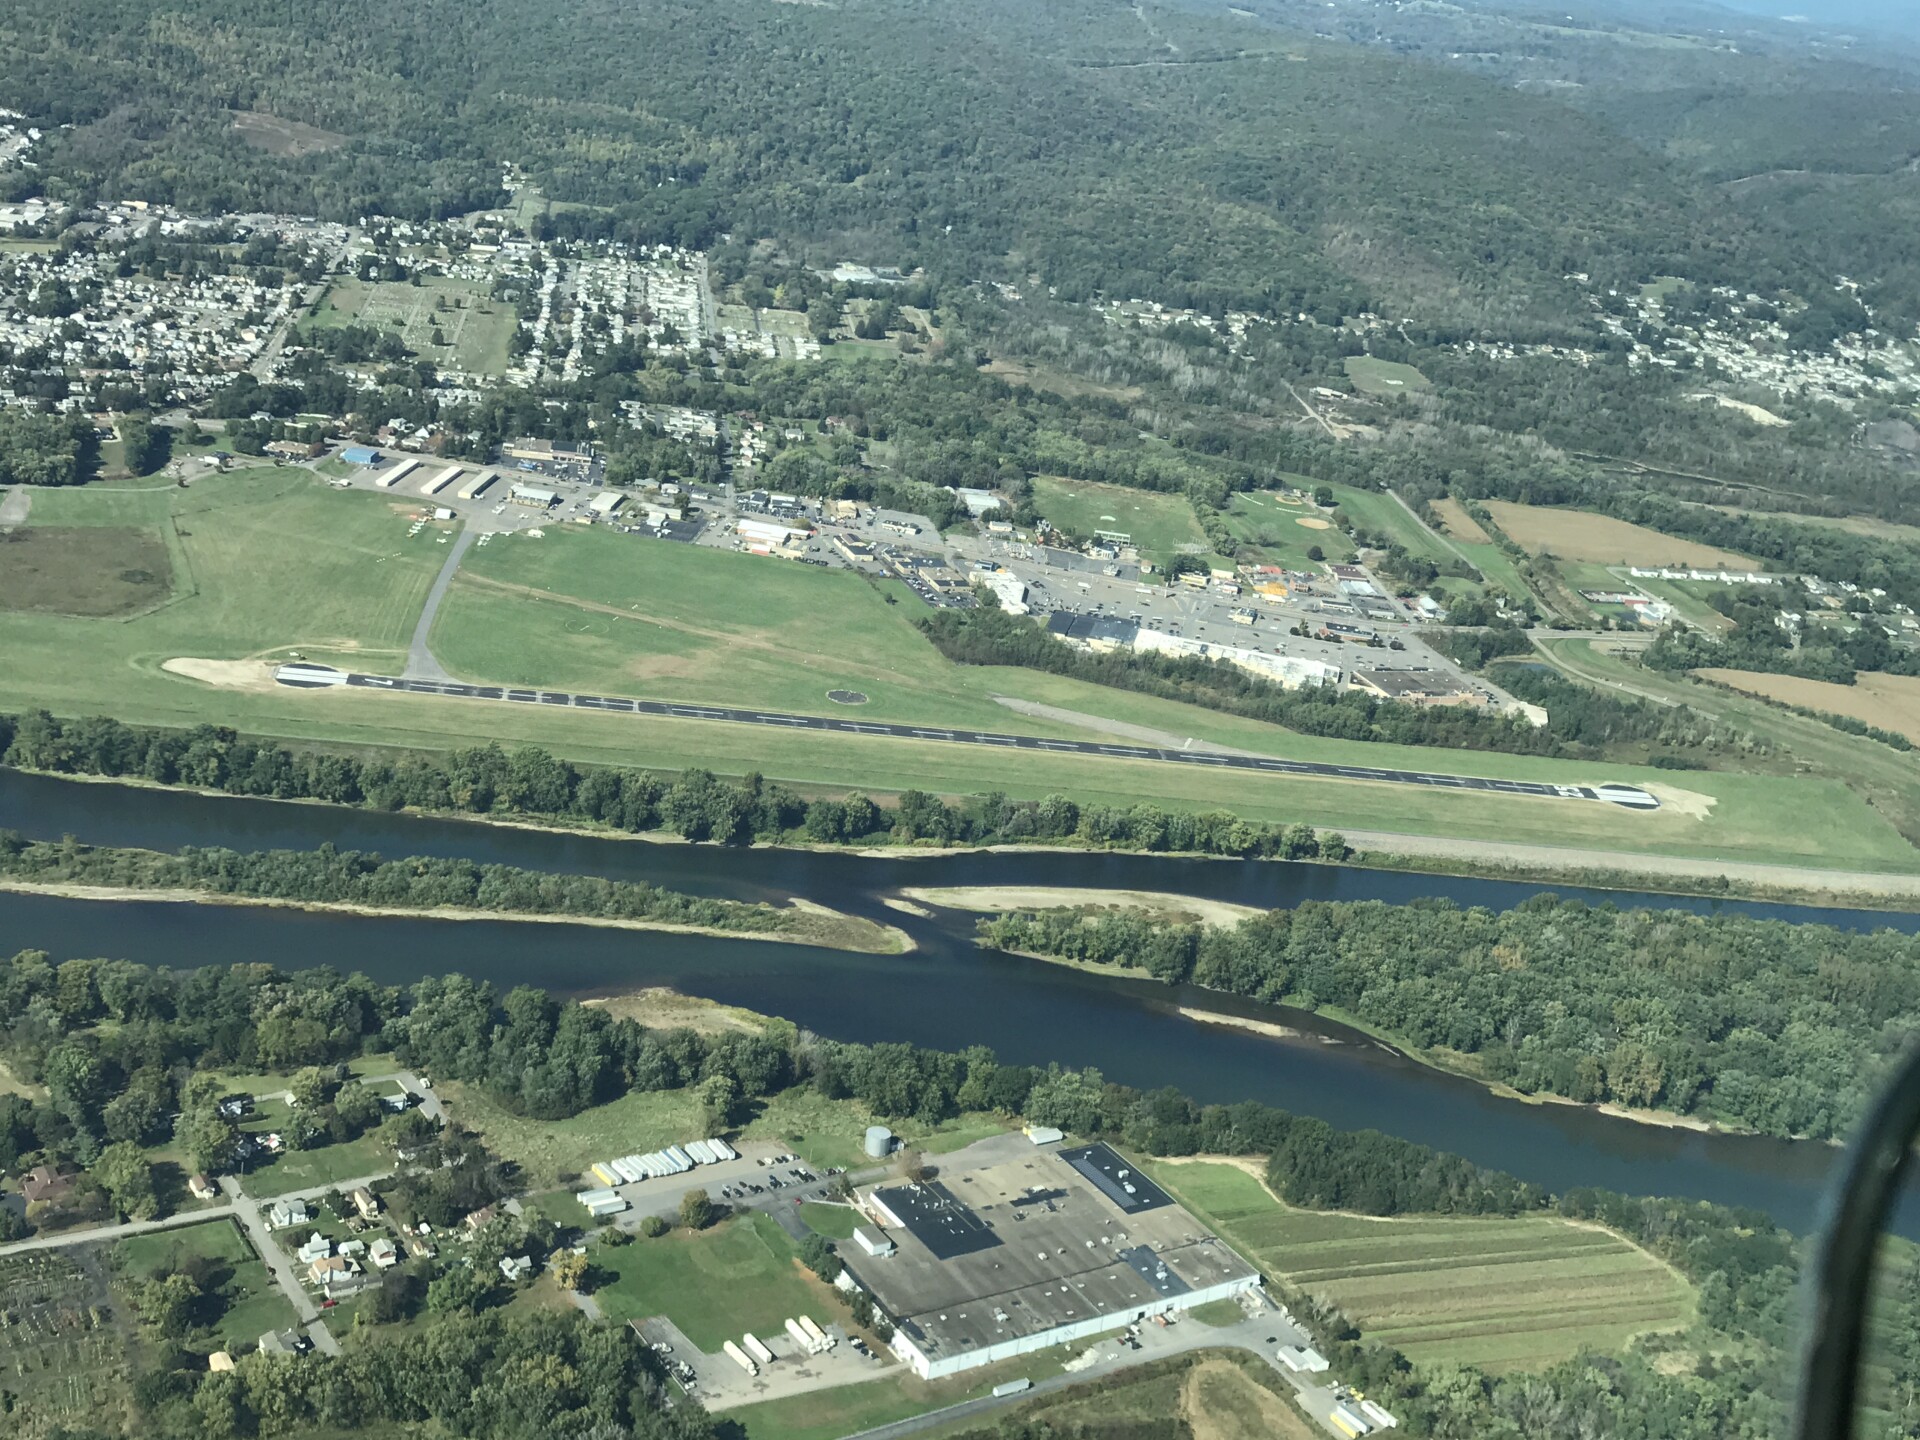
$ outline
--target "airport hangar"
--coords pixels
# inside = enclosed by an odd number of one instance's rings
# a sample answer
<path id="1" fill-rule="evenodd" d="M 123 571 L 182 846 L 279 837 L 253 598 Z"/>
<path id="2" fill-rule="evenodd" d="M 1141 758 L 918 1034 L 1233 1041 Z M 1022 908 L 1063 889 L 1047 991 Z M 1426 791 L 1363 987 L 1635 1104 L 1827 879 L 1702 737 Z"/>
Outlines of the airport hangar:
<path id="1" fill-rule="evenodd" d="M 893 1350 L 922 1379 L 933 1379 L 1117 1329 L 1159 1314 L 1181 1311 L 1260 1287 L 1259 1273 L 1109 1146 L 1100 1144 L 1065 1149 L 1039 1149 L 975 1169 L 956 1168 L 927 1183 L 884 1185 L 859 1193 L 858 1204 L 879 1229 L 864 1226 L 840 1252 L 850 1276 L 894 1325 Z"/>

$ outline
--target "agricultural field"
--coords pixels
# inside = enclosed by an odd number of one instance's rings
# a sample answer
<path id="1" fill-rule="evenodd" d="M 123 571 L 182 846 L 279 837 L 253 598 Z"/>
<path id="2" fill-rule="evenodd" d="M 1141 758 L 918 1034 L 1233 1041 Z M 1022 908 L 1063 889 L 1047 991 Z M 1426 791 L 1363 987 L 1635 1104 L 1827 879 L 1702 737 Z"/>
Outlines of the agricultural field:
<path id="1" fill-rule="evenodd" d="M 493 1152 L 522 1166 L 528 1184 L 535 1187 L 564 1183 L 564 1177 L 581 1175 L 594 1162 L 653 1150 L 703 1135 L 702 1106 L 690 1090 L 635 1092 L 561 1120 L 533 1120 L 505 1111 L 476 1087 L 447 1082 L 443 1087 L 444 1101 L 463 1127 L 479 1135 Z"/>
<path id="2" fill-rule="evenodd" d="M 770 1216 L 754 1213 L 727 1219 L 701 1233 L 677 1228 L 665 1235 L 624 1246 L 595 1248 L 596 1264 L 615 1276 L 595 1293 L 601 1309 L 612 1323 L 664 1314 L 699 1348 L 712 1354 L 744 1332 L 779 1334 L 788 1316 L 837 1317 L 842 1309 L 828 1288 L 800 1266 L 793 1243 Z"/>
<path id="3" fill-rule="evenodd" d="M 1206 554 L 1206 542 L 1190 503 L 1180 494 L 1163 494 L 1058 477 L 1036 476 L 1032 481 L 1034 503 L 1040 515 L 1054 525 L 1073 534 L 1089 537 L 1100 531 L 1127 534 L 1142 555 L 1160 564 L 1180 553 Z"/>
<path id="4" fill-rule="evenodd" d="M 1356 390 L 1368 396 L 1398 395 L 1431 389 L 1431 381 L 1414 366 L 1381 360 L 1366 356 L 1348 357 L 1344 362 L 1345 372 Z"/>
<path id="5" fill-rule="evenodd" d="M 131 1357 L 136 1344 L 130 1317 L 111 1295 L 102 1251 L 89 1247 L 69 1250 L 33 1251 L 0 1258 L 0 1390 L 8 1399 L 5 1433 L 29 1437 L 43 1435 L 63 1426 L 83 1430 L 116 1425 L 125 1418 Z"/>
<path id="6" fill-rule="evenodd" d="M 1851 686 L 1790 676 L 1726 669 L 1710 668 L 1695 672 L 1702 678 L 1766 700 L 1860 720 L 1869 725 L 1900 734 L 1920 745 L 1920 678 L 1862 671 Z"/>
<path id="7" fill-rule="evenodd" d="M 424 275 L 417 286 L 408 282 L 369 282 L 348 278 L 334 281 L 315 306 L 307 328 L 332 328 L 355 324 L 398 335 L 412 354 L 442 366 L 480 375 L 503 374 L 508 364 L 507 345 L 519 322 L 514 306 L 492 298 L 471 280 Z M 444 343 L 434 344 L 436 331 Z"/>
<path id="8" fill-rule="evenodd" d="M 85 617 L 127 616 L 163 603 L 171 589 L 171 561 L 164 537 L 157 530 L 113 526 L 67 527 L 31 525 L 0 533 L 0 610 L 34 611 Z"/>
<path id="9" fill-rule="evenodd" d="M 1534 554 L 1550 553 L 1563 560 L 1642 566 L 1665 565 L 1750 570 L 1756 563 L 1732 552 L 1666 535 L 1652 529 L 1591 512 L 1524 505 L 1491 499 L 1483 503 L 1500 529 L 1522 548 Z"/>
<path id="10" fill-rule="evenodd" d="M 1491 538 L 1460 502 L 1450 497 L 1443 497 L 1432 502 L 1432 508 L 1447 534 L 1456 540 L 1479 544 L 1491 543 Z"/>
<path id="11" fill-rule="evenodd" d="M 212 1333 L 221 1348 L 255 1344 L 263 1333 L 296 1325 L 298 1317 L 234 1222 L 223 1219 L 183 1228 L 130 1237 L 114 1245 L 112 1262 L 125 1280 L 135 1282 L 192 1267 L 200 1273 L 204 1289 L 217 1297 L 218 1315 L 210 1318 Z"/>
<path id="12" fill-rule="evenodd" d="M 1416 1361 L 1475 1365 L 1490 1370 L 1541 1369 L 1585 1349 L 1620 1351 L 1640 1334 L 1686 1327 L 1695 1316 L 1692 1288 L 1670 1267 L 1611 1232 L 1540 1215 L 1516 1218 L 1428 1217 L 1388 1220 L 1296 1210 L 1276 1201 L 1257 1178 L 1228 1163 L 1155 1165 L 1155 1177 L 1263 1270 L 1282 1284 L 1323 1297 L 1345 1310 L 1367 1337 L 1399 1348 Z"/>
<path id="13" fill-rule="evenodd" d="M 1297 570 L 1317 571 L 1318 565 L 1308 554 L 1309 549 L 1318 546 L 1325 560 L 1337 562 L 1351 559 L 1356 552 L 1352 542 L 1309 502 L 1288 503 L 1275 491 L 1236 492 L 1223 518 L 1228 529 L 1244 543 L 1258 548 L 1262 562 Z"/>

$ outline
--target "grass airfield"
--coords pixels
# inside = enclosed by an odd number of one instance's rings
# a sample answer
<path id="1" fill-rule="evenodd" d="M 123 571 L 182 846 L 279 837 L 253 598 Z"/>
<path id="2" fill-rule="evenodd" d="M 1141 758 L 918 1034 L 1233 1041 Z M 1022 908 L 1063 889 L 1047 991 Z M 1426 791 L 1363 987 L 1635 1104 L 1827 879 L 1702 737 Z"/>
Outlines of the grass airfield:
<path id="1" fill-rule="evenodd" d="M 989 769 L 977 750 L 941 744 L 358 692 L 295 692 L 267 683 L 214 686 L 163 669 L 170 658 L 277 661 L 293 654 L 376 673 L 395 673 L 444 551 L 434 525 L 409 538 L 413 505 L 362 492 L 334 490 L 298 468 L 265 468 L 203 479 L 190 488 L 97 486 L 36 494 L 29 528 L 137 530 L 159 538 L 173 558 L 170 596 L 122 620 L 0 609 L 0 706 L 183 727 L 210 721 L 260 735 L 352 748 L 442 749 L 491 741 L 540 744 L 584 762 L 763 773 L 808 787 L 968 794 L 998 787 L 1020 797 L 1065 791 L 1086 802 L 1232 811 L 1251 818 L 1331 827 L 1869 870 L 1920 869 L 1920 855 L 1846 787 L 1829 778 L 1690 772 L 1314 739 L 1265 724 L 1024 670 L 952 666 L 913 627 L 919 601 L 851 574 L 577 528 L 550 527 L 546 540 L 507 536 L 470 555 L 436 622 L 434 649 L 447 668 L 467 679 L 1027 733 L 1098 738 L 1071 719 L 1031 719 L 994 702 L 1002 693 L 1216 744 L 1305 759 L 1578 783 L 1609 779 L 1664 786 L 1684 799 L 1648 816 L 1583 802 L 1447 794 L 1364 782 L 1214 773 L 1150 762 L 1025 752 L 996 755 Z M 825 698 L 842 686 L 872 697 L 852 713 Z"/>

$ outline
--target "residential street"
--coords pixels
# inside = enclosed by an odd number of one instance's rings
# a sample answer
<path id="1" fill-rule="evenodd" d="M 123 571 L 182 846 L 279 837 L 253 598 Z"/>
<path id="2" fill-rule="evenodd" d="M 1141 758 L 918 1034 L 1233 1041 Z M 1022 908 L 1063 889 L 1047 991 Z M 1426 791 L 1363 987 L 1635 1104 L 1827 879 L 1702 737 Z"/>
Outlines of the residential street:
<path id="1" fill-rule="evenodd" d="M 156 1220 L 131 1222 L 33 1238 L 0 1245 L 0 1257 L 21 1253 L 115 1240 L 137 1235 L 177 1228 L 236 1214 L 236 1206 L 230 1204 L 179 1213 Z"/>

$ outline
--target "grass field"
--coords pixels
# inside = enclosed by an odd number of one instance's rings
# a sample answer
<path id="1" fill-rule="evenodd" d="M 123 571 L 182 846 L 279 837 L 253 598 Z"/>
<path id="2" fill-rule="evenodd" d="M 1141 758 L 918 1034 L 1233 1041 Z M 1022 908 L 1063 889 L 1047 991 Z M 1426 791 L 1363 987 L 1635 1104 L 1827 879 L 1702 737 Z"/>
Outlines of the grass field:
<path id="1" fill-rule="evenodd" d="M 860 1221 L 859 1213 L 847 1206 L 808 1201 L 801 1209 L 801 1221 L 812 1231 L 829 1239 L 842 1241 L 850 1240 Z"/>
<path id="2" fill-rule="evenodd" d="M 114 1246 L 114 1261 L 124 1275 L 134 1279 L 176 1271 L 195 1260 L 206 1266 L 209 1285 L 219 1293 L 223 1308 L 212 1330 L 222 1346 L 251 1345 L 265 1332 L 295 1325 L 298 1317 L 233 1221 L 224 1219 L 178 1229 L 125 1238 Z"/>
<path id="3" fill-rule="evenodd" d="M 476 374 L 501 374 L 508 366 L 507 344 L 519 322 L 513 306 L 489 298 L 476 283 L 459 278 L 427 276 L 417 286 L 406 282 L 366 282 L 351 278 L 336 280 L 322 297 L 307 325 L 323 329 L 358 324 L 399 335 L 413 355 Z M 431 342 L 436 327 L 445 343 L 437 346 Z"/>
<path id="4" fill-rule="evenodd" d="M 858 1168 L 873 1163 L 863 1152 L 865 1129 L 879 1119 L 858 1101 L 829 1099 L 810 1089 L 793 1089 L 754 1103 L 757 1111 L 741 1132 L 744 1138 L 779 1142 L 817 1169 Z M 963 1114 L 930 1127 L 907 1117 L 885 1121 L 904 1144 L 915 1146 L 931 1155 L 949 1151 L 1006 1129 L 1005 1124 L 988 1115 Z"/>
<path id="5" fill-rule="evenodd" d="M 872 1428 L 990 1394 L 994 1386 L 1012 1379 L 1027 1378 L 1037 1382 L 1061 1374 L 1061 1363 L 1072 1347 L 1012 1359 L 928 1383 L 898 1367 L 874 1380 L 788 1398 L 733 1408 L 724 1412 L 723 1424 L 735 1426 L 744 1440 L 839 1440 Z M 968 1428 L 966 1421 L 952 1428 L 937 1426 L 930 1434 L 947 1434 Z"/>
<path id="6" fill-rule="evenodd" d="M 1142 554 L 1160 563 L 1190 547 L 1201 547 L 1194 553 L 1205 553 L 1205 538 L 1189 502 L 1183 497 L 1055 477 L 1035 476 L 1032 483 L 1035 506 L 1044 519 L 1071 533 L 1090 537 L 1099 531 L 1127 534 Z"/>
<path id="7" fill-rule="evenodd" d="M 1347 358 L 1344 362 L 1346 374 L 1356 390 L 1369 396 L 1394 395 L 1431 389 L 1431 381 L 1414 366 L 1362 356 Z"/>
<path id="8" fill-rule="evenodd" d="M 1356 550 L 1344 533 L 1330 526 L 1312 504 L 1287 504 L 1274 492 L 1236 492 L 1223 520 L 1235 537 L 1258 548 L 1262 561 L 1293 569 L 1314 571 L 1318 565 L 1307 556 L 1308 548 L 1318 546 L 1326 560 L 1338 562 L 1352 558 Z M 1318 521 L 1317 525 L 1302 525 L 1301 520 Z"/>
<path id="9" fill-rule="evenodd" d="M 1442 563 L 1455 558 L 1438 537 L 1388 493 L 1335 484 L 1330 486 L 1339 509 L 1356 528 L 1375 535 L 1383 535 L 1402 546 L 1408 553 Z"/>
<path id="10" fill-rule="evenodd" d="M 728 1219 L 707 1231 L 694 1233 L 677 1228 L 667 1235 L 621 1247 L 596 1248 L 596 1263 L 617 1277 L 595 1293 L 602 1310 L 613 1324 L 655 1315 L 665 1315 L 699 1348 L 711 1354 L 744 1332 L 780 1334 L 786 1317 L 810 1314 L 818 1318 L 836 1317 L 840 1309 L 827 1288 L 800 1267 L 792 1242 L 771 1217 L 756 1213 Z"/>
<path id="11" fill-rule="evenodd" d="M 512 1114 L 492 1102 L 478 1088 L 449 1082 L 444 1088 L 447 1104 L 462 1126 L 480 1135 L 495 1153 L 521 1164 L 532 1187 L 560 1183 L 564 1176 L 581 1174 L 595 1162 L 654 1150 L 701 1135 L 702 1109 L 690 1090 L 632 1093 L 562 1120 L 534 1120 Z"/>
<path id="12" fill-rule="evenodd" d="M 1853 718 L 1920 742 L 1920 678 L 1861 672 L 1852 686 L 1781 675 L 1723 669 L 1708 669 L 1697 672 L 1704 678 L 1764 699 Z"/>
<path id="13" fill-rule="evenodd" d="M 1256 1178 L 1229 1164 L 1153 1166 L 1155 1177 L 1272 1277 L 1340 1305 L 1368 1337 L 1397 1347 L 1416 1360 L 1506 1369 L 1540 1368 L 1567 1358 L 1583 1348 L 1618 1352 L 1640 1333 L 1686 1326 L 1694 1316 L 1692 1290 L 1676 1272 L 1613 1233 L 1547 1217 L 1497 1218 L 1434 1217 L 1388 1220 L 1294 1210 L 1277 1202 Z"/>
<path id="14" fill-rule="evenodd" d="M 107 617 L 131 614 L 162 602 L 170 591 L 171 562 L 164 537 L 153 529 L 111 526 L 67 527 L 32 525 L 0 534 L 0 610 L 37 611 L 87 617 Z"/>
<path id="15" fill-rule="evenodd" d="M 1525 505 L 1491 499 L 1483 502 L 1497 525 L 1516 543 L 1533 554 L 1550 553 L 1564 560 L 1645 566 L 1663 565 L 1750 569 L 1755 562 L 1736 553 L 1669 536 L 1652 529 L 1591 512 Z"/>
<path id="16" fill-rule="evenodd" d="M 1263 1364 L 1241 1352 L 1203 1352 L 1149 1365 L 1040 1397 L 989 1419 L 965 1419 L 923 1432 L 943 1440 L 980 1440 L 1002 1433 L 1108 1436 L 1190 1434 L 1193 1440 L 1323 1440 L 1327 1432 L 1316 1429 L 1286 1393 L 1285 1384 Z M 1169 1421 L 1181 1422 L 1185 1431 L 1168 1431 Z"/>

